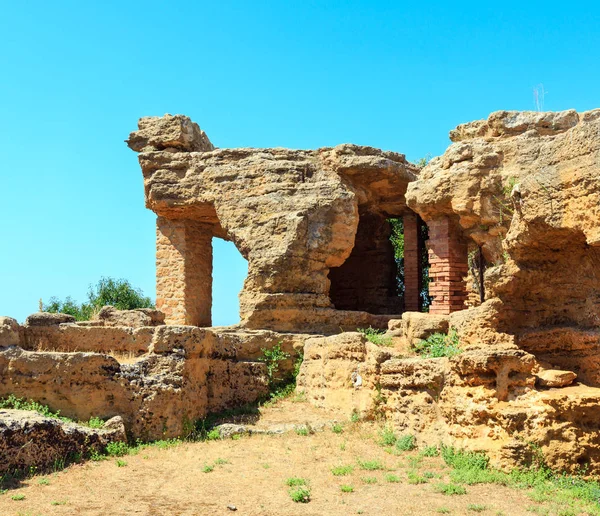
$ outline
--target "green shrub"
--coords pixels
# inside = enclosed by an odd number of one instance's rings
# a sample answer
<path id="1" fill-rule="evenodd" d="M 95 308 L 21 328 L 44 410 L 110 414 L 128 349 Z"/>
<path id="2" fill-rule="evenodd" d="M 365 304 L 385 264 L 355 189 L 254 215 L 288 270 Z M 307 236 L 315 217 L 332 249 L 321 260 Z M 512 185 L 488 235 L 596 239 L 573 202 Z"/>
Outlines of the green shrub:
<path id="1" fill-rule="evenodd" d="M 62 301 L 56 297 L 51 297 L 47 304 L 42 304 L 42 310 L 48 312 L 65 313 L 74 316 L 76 320 L 89 320 L 98 311 L 104 306 L 110 305 L 120 310 L 127 310 L 139 308 L 155 308 L 150 298 L 143 295 L 141 290 L 133 287 L 127 280 L 102 277 L 95 286 L 90 285 L 88 292 L 88 298 L 87 302 L 79 304 L 70 297 L 66 297 L 64 301 Z"/>
<path id="2" fill-rule="evenodd" d="M 394 432 L 391 428 L 386 427 L 381 430 L 380 435 L 380 444 L 383 446 L 392 446 L 397 443 L 397 438 Z"/>
<path id="3" fill-rule="evenodd" d="M 421 340 L 415 347 L 416 352 L 425 358 L 452 357 L 462 352 L 459 346 L 458 334 L 453 327 L 448 334 L 438 333 L 431 334 L 426 340 Z"/>
<path id="4" fill-rule="evenodd" d="M 390 483 L 400 483 L 401 481 L 400 477 L 396 476 L 398 475 L 391 474 L 387 474 L 385 477 L 385 480 Z"/>
<path id="5" fill-rule="evenodd" d="M 18 398 L 12 394 L 0 399 L 0 409 L 5 409 L 26 410 L 35 411 L 44 416 L 52 418 L 61 419 L 67 421 L 71 421 L 70 419 L 60 416 L 60 411 L 53 412 L 48 406 L 37 402 L 31 399 Z"/>
<path id="6" fill-rule="evenodd" d="M 385 330 L 378 330 L 371 327 L 367 328 L 358 328 L 357 331 L 361 333 L 365 336 L 367 340 L 379 346 L 384 346 L 389 347 L 393 345 L 391 336 L 385 336 Z"/>
<path id="7" fill-rule="evenodd" d="M 292 500 L 297 503 L 306 503 L 310 502 L 310 498 L 311 492 L 309 488 L 305 486 L 300 486 L 289 489 L 289 494 Z"/>
<path id="8" fill-rule="evenodd" d="M 123 442 L 109 442 L 106 447 L 106 452 L 108 456 L 115 457 L 119 457 L 128 454 L 129 448 L 127 443 Z"/>
<path id="9" fill-rule="evenodd" d="M 411 451 L 416 447 L 416 443 L 415 436 L 409 434 L 401 437 L 397 440 L 395 444 L 397 449 L 401 451 Z"/>
<path id="10" fill-rule="evenodd" d="M 368 484 L 373 484 L 377 483 L 377 478 L 375 477 L 362 477 L 361 479 L 363 483 Z"/>
<path id="11" fill-rule="evenodd" d="M 424 476 L 420 475 L 415 471 L 409 471 L 407 475 L 407 480 L 409 484 L 423 484 L 428 482 L 428 481 Z"/>
<path id="12" fill-rule="evenodd" d="M 101 429 L 104 425 L 104 421 L 101 419 L 97 417 L 91 417 L 88 422 L 84 423 L 87 426 L 91 428 L 97 429 Z"/>
<path id="13" fill-rule="evenodd" d="M 354 492 L 354 488 L 350 485 L 342 485 L 340 488 L 343 493 L 349 493 Z"/>
<path id="14" fill-rule="evenodd" d="M 334 433 L 339 434 L 343 433 L 343 426 L 340 424 L 336 423 L 332 425 L 332 428 L 331 428 Z"/>
<path id="15" fill-rule="evenodd" d="M 424 457 L 435 457 L 439 456 L 440 452 L 437 446 L 427 446 L 419 453 Z"/>

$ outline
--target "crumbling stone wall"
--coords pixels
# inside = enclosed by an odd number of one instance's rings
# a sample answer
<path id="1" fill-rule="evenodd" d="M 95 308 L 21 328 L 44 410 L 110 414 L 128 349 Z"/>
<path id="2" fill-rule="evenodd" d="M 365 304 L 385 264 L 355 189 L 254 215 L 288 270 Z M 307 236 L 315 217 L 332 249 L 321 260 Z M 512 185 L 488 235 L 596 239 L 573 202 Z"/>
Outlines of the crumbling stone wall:
<path id="1" fill-rule="evenodd" d="M 377 313 L 388 313 L 401 306 L 372 275 L 380 275 L 392 283 L 389 245 L 376 244 L 374 251 L 383 253 L 365 278 L 373 283 L 362 288 L 361 312 L 339 312 L 330 299 L 330 270 L 344 266 L 354 249 L 361 216 L 377 218 L 398 217 L 408 212 L 404 196 L 408 183 L 416 178 L 419 169 L 405 160 L 403 155 L 355 145 L 343 145 L 311 151 L 279 149 L 213 149 L 203 132 L 186 117 L 167 115 L 161 118 L 143 118 L 129 139 L 129 146 L 138 153 L 143 173 L 147 206 L 159 215 L 157 304 L 165 309 L 167 323 L 206 321 L 211 298 L 204 294 L 191 295 L 190 291 L 210 284 L 207 273 L 187 280 L 187 271 L 206 270 L 208 256 L 193 258 L 202 249 L 171 243 L 178 251 L 171 251 L 161 228 L 188 227 L 194 222 L 206 228 L 203 239 L 209 235 L 231 240 L 248 261 L 248 275 L 240 297 L 241 325 L 248 327 L 288 331 L 337 332 L 340 326 L 354 328 L 363 324 L 381 327 L 388 319 L 370 316 L 363 306 Z M 351 306 L 349 299 L 334 289 L 334 296 L 341 305 Z M 171 258 L 175 267 L 163 264 Z"/>

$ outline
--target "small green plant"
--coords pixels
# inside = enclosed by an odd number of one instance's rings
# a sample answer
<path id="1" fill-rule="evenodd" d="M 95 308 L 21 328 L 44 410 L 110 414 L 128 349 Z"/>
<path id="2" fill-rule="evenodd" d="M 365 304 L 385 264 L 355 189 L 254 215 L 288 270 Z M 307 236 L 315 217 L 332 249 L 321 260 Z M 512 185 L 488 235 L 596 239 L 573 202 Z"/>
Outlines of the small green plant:
<path id="1" fill-rule="evenodd" d="M 437 509 L 436 510 L 437 513 L 445 514 L 449 514 L 451 512 L 450 509 L 449 509 L 445 507 L 441 507 Z"/>
<path id="2" fill-rule="evenodd" d="M 295 428 L 295 431 L 297 435 L 303 436 L 307 436 L 311 433 L 309 428 L 305 425 L 301 426 L 299 426 Z"/>
<path id="3" fill-rule="evenodd" d="M 397 443 L 397 438 L 393 430 L 393 429 L 386 427 L 381 430 L 380 434 L 380 439 L 379 443 L 383 446 L 392 446 Z"/>
<path id="4" fill-rule="evenodd" d="M 210 473 L 210 472 L 214 471 L 214 465 L 206 464 L 205 464 L 202 469 L 202 472 L 206 473 Z"/>
<path id="5" fill-rule="evenodd" d="M 433 487 L 436 491 L 448 496 L 457 495 L 462 495 L 466 494 L 466 489 L 462 486 L 457 484 L 451 483 L 444 483 L 440 482 Z"/>
<path id="6" fill-rule="evenodd" d="M 440 452 L 438 447 L 436 446 L 426 446 L 420 453 L 421 456 L 426 457 L 435 457 L 439 456 Z"/>
<path id="7" fill-rule="evenodd" d="M 462 352 L 459 346 L 459 339 L 456 331 L 453 327 L 448 334 L 438 333 L 431 334 L 426 340 L 421 340 L 415 347 L 415 351 L 425 358 L 452 357 Z"/>
<path id="8" fill-rule="evenodd" d="M 297 486 L 299 487 L 294 487 L 289 490 L 289 494 L 292 500 L 297 503 L 306 503 L 310 502 L 310 497 L 311 493 L 310 489 L 306 486 Z"/>
<path id="9" fill-rule="evenodd" d="M 361 479 L 363 483 L 368 484 L 373 484 L 377 483 L 377 478 L 375 477 L 362 477 Z"/>
<path id="10" fill-rule="evenodd" d="M 70 419 L 60 416 L 60 411 L 53 411 L 46 405 L 37 402 L 31 399 L 19 398 L 11 394 L 6 397 L 0 399 L 0 409 L 7 409 L 24 410 L 35 411 L 43 416 L 67 421 L 71 421 Z"/>
<path id="11" fill-rule="evenodd" d="M 479 504 L 469 504 L 467 507 L 468 510 L 474 512 L 482 512 L 486 510 L 487 508 L 487 506 Z"/>
<path id="12" fill-rule="evenodd" d="M 290 487 L 302 486 L 306 486 L 308 484 L 307 480 L 299 477 L 292 477 L 287 479 L 285 483 Z"/>
<path id="13" fill-rule="evenodd" d="M 129 448 L 126 442 L 116 441 L 118 442 L 111 442 L 107 444 L 106 448 L 106 452 L 108 456 L 115 457 L 119 457 L 128 454 Z"/>
<path id="14" fill-rule="evenodd" d="M 56 506 L 65 505 L 67 504 L 67 500 L 62 500 L 58 501 L 52 501 L 51 504 L 52 506 Z"/>
<path id="15" fill-rule="evenodd" d="M 400 477 L 394 474 L 388 474 L 385 476 L 385 480 L 390 483 L 400 483 L 401 481 Z"/>
<path id="16" fill-rule="evenodd" d="M 352 473 L 354 469 L 353 466 L 349 465 L 344 465 L 346 466 L 340 466 L 334 467 L 330 470 L 334 476 L 344 476 L 348 475 Z"/>
<path id="17" fill-rule="evenodd" d="M 337 423 L 336 423 L 334 424 L 333 424 L 331 429 L 334 433 L 339 434 L 343 433 L 343 427 L 341 424 Z"/>
<path id="18" fill-rule="evenodd" d="M 282 350 L 281 346 L 282 342 L 280 342 L 272 348 L 261 348 L 262 356 L 257 359 L 265 363 L 267 371 L 267 378 L 269 386 L 269 390 L 272 392 L 276 390 L 285 380 L 280 374 L 280 367 L 282 362 L 287 360 L 290 358 L 290 354 Z"/>
<path id="19" fill-rule="evenodd" d="M 87 423 L 83 423 L 87 426 L 91 428 L 98 429 L 103 428 L 104 424 L 103 420 L 97 417 L 91 417 Z"/>
<path id="20" fill-rule="evenodd" d="M 359 466 L 362 470 L 372 471 L 385 469 L 383 465 L 380 461 L 376 460 L 363 460 L 359 459 L 357 462 Z"/>
<path id="21" fill-rule="evenodd" d="M 397 449 L 400 451 L 409 451 L 413 450 L 416 446 L 415 437 L 409 434 L 403 436 L 399 438 L 395 444 Z"/>
<path id="22" fill-rule="evenodd" d="M 346 493 L 350 493 L 354 492 L 354 490 L 353 486 L 349 485 L 342 485 L 341 487 L 340 485 L 341 492 Z"/>
<path id="23" fill-rule="evenodd" d="M 116 459 L 116 463 L 117 467 L 123 467 L 127 466 L 127 462 L 125 460 L 121 459 Z"/>
<path id="24" fill-rule="evenodd" d="M 428 480 L 424 476 L 420 475 L 415 471 L 409 471 L 407 475 L 407 480 L 409 484 L 415 484 L 413 485 L 424 484 L 428 482 Z"/>
<path id="25" fill-rule="evenodd" d="M 21 494 L 16 494 L 10 497 L 14 501 L 21 501 L 25 499 L 25 495 Z"/>
<path id="26" fill-rule="evenodd" d="M 42 478 L 38 480 L 38 482 L 39 485 L 49 485 L 50 483 L 49 479 L 45 477 Z"/>
<path id="27" fill-rule="evenodd" d="M 356 423 L 360 421 L 360 417 L 359 413 L 355 410 L 352 413 L 351 417 L 350 419 L 352 423 Z"/>
<path id="28" fill-rule="evenodd" d="M 366 339 L 370 342 L 379 346 L 389 347 L 393 345 L 392 338 L 385 335 L 386 331 L 384 330 L 378 330 L 371 327 L 367 328 L 358 328 L 357 331 L 364 335 Z"/>
<path id="29" fill-rule="evenodd" d="M 215 465 L 223 465 L 230 464 L 230 461 L 221 458 L 217 458 L 214 462 Z"/>

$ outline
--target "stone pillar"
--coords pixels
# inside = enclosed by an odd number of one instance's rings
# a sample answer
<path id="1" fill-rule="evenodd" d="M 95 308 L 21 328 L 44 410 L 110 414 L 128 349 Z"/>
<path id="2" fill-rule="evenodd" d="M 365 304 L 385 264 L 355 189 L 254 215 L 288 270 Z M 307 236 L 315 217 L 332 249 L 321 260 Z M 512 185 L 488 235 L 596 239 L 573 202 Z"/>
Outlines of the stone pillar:
<path id="1" fill-rule="evenodd" d="M 157 223 L 157 247 L 156 260 L 157 278 L 156 287 L 157 292 L 156 307 L 165 313 L 165 323 L 170 324 L 205 326 L 211 326 L 212 288 L 212 230 L 210 226 L 186 219 L 173 220 L 158 216 Z"/>
<path id="2" fill-rule="evenodd" d="M 428 246 L 430 267 L 429 272 L 430 280 L 429 293 L 433 298 L 429 313 L 436 314 L 447 314 L 464 309 L 467 297 L 465 278 L 468 272 L 468 254 L 467 245 L 463 241 L 458 231 L 448 217 L 428 222 L 429 234 Z"/>
<path id="3" fill-rule="evenodd" d="M 405 311 L 420 311 L 420 293 L 422 284 L 421 263 L 419 252 L 419 242 L 420 238 L 419 231 L 419 220 L 417 214 L 411 213 L 403 216 L 404 236 L 404 307 Z"/>

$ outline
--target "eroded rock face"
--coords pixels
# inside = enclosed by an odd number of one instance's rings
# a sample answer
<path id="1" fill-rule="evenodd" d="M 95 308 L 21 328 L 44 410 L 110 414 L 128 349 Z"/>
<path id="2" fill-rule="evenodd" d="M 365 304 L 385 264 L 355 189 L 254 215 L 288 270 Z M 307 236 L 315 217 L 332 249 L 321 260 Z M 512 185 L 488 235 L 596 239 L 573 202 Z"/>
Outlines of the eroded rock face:
<path id="1" fill-rule="evenodd" d="M 600 110 L 583 113 L 569 111 L 557 113 L 493 112 L 487 120 L 462 125 L 450 133 L 453 143 L 443 156 L 433 159 L 407 189 L 407 203 L 427 221 L 446 216 L 456 221 L 473 246 L 481 246 L 488 266 L 485 275 L 486 301 L 491 309 L 473 316 L 473 320 L 484 317 L 493 333 L 505 333 L 517 342 L 529 332 L 568 327 L 584 330 L 597 329 L 600 323 L 600 280 L 595 272 L 600 264 L 600 184 L 598 177 L 600 162 Z M 561 339 L 557 338 L 554 345 L 557 351 L 562 347 Z M 535 353 L 534 344 L 523 347 Z"/>
<path id="2" fill-rule="evenodd" d="M 94 429 L 55 418 L 46 417 L 32 411 L 0 409 L 0 473 L 29 472 L 30 466 L 42 470 L 54 466 L 56 462 L 72 459 L 75 455 L 84 456 L 94 451 L 102 453 L 109 442 L 126 441 L 126 436 L 122 420 L 116 416 L 101 429 Z"/>
<path id="3" fill-rule="evenodd" d="M 96 319 L 102 322 L 104 326 L 108 326 L 135 327 L 133 328 L 143 327 L 158 326 L 164 324 L 165 315 L 158 310 L 146 308 L 127 310 L 119 310 L 112 306 L 104 306 L 97 314 Z"/>
<path id="4" fill-rule="evenodd" d="M 20 334 L 21 330 L 20 326 L 16 320 L 12 318 L 8 317 L 0 317 L 0 347 L 3 347 L 15 345 L 19 345 L 21 341 L 21 337 Z"/>
<path id="5" fill-rule="evenodd" d="M 342 291 L 346 288 L 342 271 L 329 278 L 330 271 L 341 266 L 352 253 L 361 216 L 378 218 L 384 226 L 386 217 L 400 216 L 407 211 L 404 195 L 408 183 L 416 178 L 418 170 L 400 154 L 348 144 L 311 151 L 280 149 L 220 149 L 203 152 L 190 152 L 182 145 L 177 152 L 160 150 L 160 144 L 149 148 L 138 143 L 149 133 L 161 135 L 167 119 L 142 119 L 139 130 L 131 134 L 128 142 L 131 148 L 140 152 L 139 159 L 143 171 L 147 206 L 158 214 L 157 307 L 165 312 L 167 323 L 210 325 L 210 315 L 197 309 L 199 305 L 210 305 L 210 271 L 210 237 L 215 236 L 231 240 L 248 262 L 248 276 L 240 295 L 242 324 L 248 327 L 286 331 L 339 331 L 339 320 L 347 319 L 355 329 L 360 322 L 385 323 L 351 311 L 336 317 L 329 295 L 331 281 L 340 281 L 340 287 L 336 290 L 340 305 L 360 311 Z M 368 308 L 375 313 L 393 313 L 398 311 L 397 295 L 384 290 L 371 295 L 365 290 L 364 312 Z M 195 243 L 203 240 L 203 234 L 209 238 L 199 249 Z M 393 254 L 387 257 L 393 265 Z"/>

